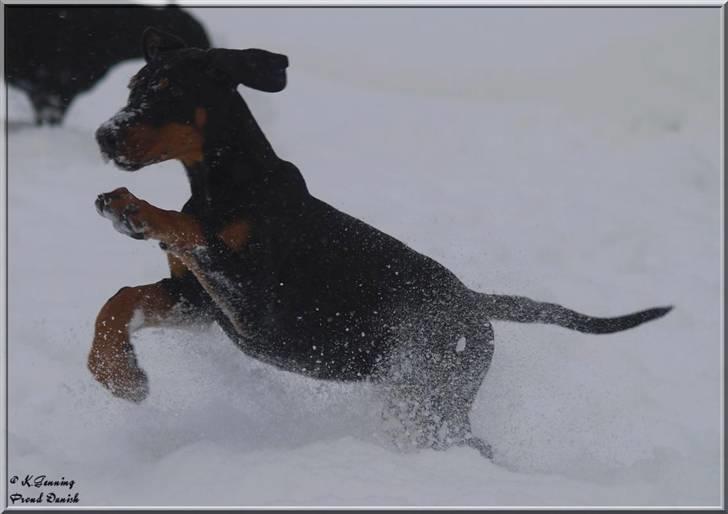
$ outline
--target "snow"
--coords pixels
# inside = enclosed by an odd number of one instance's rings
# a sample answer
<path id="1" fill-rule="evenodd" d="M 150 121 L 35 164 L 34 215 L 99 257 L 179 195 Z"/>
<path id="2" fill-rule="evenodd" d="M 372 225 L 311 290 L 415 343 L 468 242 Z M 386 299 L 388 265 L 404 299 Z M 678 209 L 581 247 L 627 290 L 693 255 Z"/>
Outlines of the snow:
<path id="1" fill-rule="evenodd" d="M 141 65 L 140 60 L 119 65 L 92 91 L 76 99 L 62 128 L 34 128 L 28 100 L 16 90 L 9 90 L 9 347 L 9 474 L 40 474 L 74 481 L 82 505 L 371 506 L 375 505 L 568 506 L 716 506 L 721 504 L 721 205 L 719 99 L 719 11 L 710 9 L 248 9 L 190 9 L 204 22 L 217 46 L 263 48 L 290 56 L 288 89 L 275 95 L 240 88 L 279 154 L 299 166 L 314 194 L 380 228 L 445 264 L 473 289 L 530 296 L 596 315 L 618 315 L 657 305 L 675 304 L 669 316 L 621 334 L 592 336 L 541 325 L 495 324 L 496 353 L 472 414 L 474 431 L 494 446 L 493 463 L 471 450 L 401 452 L 385 438 L 377 397 L 370 386 L 318 382 L 258 363 L 234 348 L 219 328 L 145 329 L 134 334 L 138 357 L 150 379 L 150 397 L 138 406 L 113 398 L 93 380 L 85 365 L 97 310 L 122 286 L 149 283 L 167 275 L 166 261 L 156 244 L 121 236 L 93 210 L 95 196 L 121 186 L 163 209 L 179 209 L 189 190 L 179 163 L 165 162 L 130 174 L 103 162 L 92 134 L 125 103 L 128 79 Z"/>

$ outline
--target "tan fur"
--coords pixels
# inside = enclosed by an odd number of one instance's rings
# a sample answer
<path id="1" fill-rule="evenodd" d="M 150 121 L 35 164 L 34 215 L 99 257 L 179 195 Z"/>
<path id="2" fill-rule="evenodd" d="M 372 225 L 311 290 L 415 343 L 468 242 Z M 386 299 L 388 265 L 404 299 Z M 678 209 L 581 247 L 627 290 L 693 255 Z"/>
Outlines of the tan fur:
<path id="1" fill-rule="evenodd" d="M 140 227 L 145 238 L 158 240 L 164 243 L 171 249 L 186 250 L 205 245 L 205 241 L 200 224 L 193 216 L 179 212 L 161 209 L 154 206 L 143 200 L 138 199 L 126 189 L 122 187 L 115 190 L 108 194 L 109 198 L 107 209 L 111 212 L 115 212 L 117 216 L 129 219 L 135 226 Z"/>
<path id="2" fill-rule="evenodd" d="M 102 307 L 96 319 L 94 340 L 88 358 L 88 368 L 96 379 L 113 392 L 122 396 L 128 391 L 146 383 L 144 372 L 137 365 L 133 348 L 130 343 L 131 323 L 135 316 L 139 316 L 139 326 L 154 326 L 171 310 L 175 303 L 160 284 L 152 284 L 143 286 L 123 288 Z"/>
<path id="3" fill-rule="evenodd" d="M 218 236 L 228 248 L 237 251 L 244 247 L 250 237 L 251 225 L 245 221 L 237 221 L 228 225 L 219 232 Z"/>
<path id="4" fill-rule="evenodd" d="M 170 269 L 170 273 L 172 278 L 179 278 L 189 273 L 189 271 L 182 262 L 181 260 L 173 255 L 168 253 L 167 256 L 168 261 L 168 265 Z"/>
<path id="5" fill-rule="evenodd" d="M 122 154 L 131 161 L 148 164 L 174 159 L 182 161 L 185 165 L 190 166 L 203 161 L 203 152 L 204 136 L 203 129 L 207 121 L 207 111 L 203 108 L 195 108 L 195 124 L 169 123 L 159 127 L 155 127 L 148 125 L 136 125 L 128 129 Z"/>

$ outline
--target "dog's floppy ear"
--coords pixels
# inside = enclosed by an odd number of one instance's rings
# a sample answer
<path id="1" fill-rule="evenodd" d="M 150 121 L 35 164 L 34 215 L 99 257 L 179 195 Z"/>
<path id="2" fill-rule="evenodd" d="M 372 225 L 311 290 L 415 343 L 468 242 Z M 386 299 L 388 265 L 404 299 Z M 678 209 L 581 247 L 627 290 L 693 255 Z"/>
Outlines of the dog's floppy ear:
<path id="1" fill-rule="evenodd" d="M 262 49 L 246 49 L 242 50 L 224 49 L 212 49 L 208 51 L 210 71 L 213 76 L 227 76 L 235 85 L 242 84 L 251 88 L 266 92 L 278 92 L 284 89 L 286 85 L 286 69 L 288 65 L 288 59 L 285 55 L 273 53 Z"/>
<path id="2" fill-rule="evenodd" d="M 160 52 L 185 48 L 186 44 L 182 39 L 174 35 L 162 31 L 153 27 L 149 27 L 145 29 L 142 38 L 142 45 L 144 57 L 147 63 L 151 62 L 157 58 Z"/>

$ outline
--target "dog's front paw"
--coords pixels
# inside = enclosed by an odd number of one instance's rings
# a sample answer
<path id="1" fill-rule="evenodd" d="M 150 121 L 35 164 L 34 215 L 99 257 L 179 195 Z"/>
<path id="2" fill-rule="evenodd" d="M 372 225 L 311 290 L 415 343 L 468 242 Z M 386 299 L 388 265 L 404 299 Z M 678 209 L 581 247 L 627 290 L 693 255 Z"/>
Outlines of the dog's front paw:
<path id="1" fill-rule="evenodd" d="M 95 379 L 111 392 L 115 396 L 138 404 L 145 399 L 149 393 L 148 379 L 146 373 L 136 364 L 136 360 L 131 351 L 124 351 L 101 355 L 93 350 L 89 356 L 88 367 Z"/>
<path id="2" fill-rule="evenodd" d="M 136 368 L 124 376 L 114 378 L 104 384 L 114 396 L 136 403 L 140 403 L 148 396 L 149 392 L 148 377 L 142 368 Z"/>
<path id="3" fill-rule="evenodd" d="M 137 198 L 126 189 L 122 187 L 111 192 L 98 195 L 95 204 L 97 212 L 102 216 L 112 221 L 114 228 L 119 232 L 136 239 L 144 239 L 148 237 L 149 230 L 149 226 L 143 217 L 143 209 L 147 203 Z"/>

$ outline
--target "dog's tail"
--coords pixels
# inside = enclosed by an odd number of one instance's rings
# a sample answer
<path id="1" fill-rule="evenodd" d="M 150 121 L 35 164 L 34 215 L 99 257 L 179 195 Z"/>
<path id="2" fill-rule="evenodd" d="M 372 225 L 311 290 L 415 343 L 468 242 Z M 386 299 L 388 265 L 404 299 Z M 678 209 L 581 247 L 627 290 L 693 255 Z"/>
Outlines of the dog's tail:
<path id="1" fill-rule="evenodd" d="M 490 319 L 510 321 L 524 323 L 541 323 L 552 324 L 590 334 L 606 334 L 626 330 L 663 316 L 672 310 L 672 306 L 657 307 L 621 316 L 610 318 L 602 318 L 585 315 L 571 310 L 557 304 L 538 302 L 525 297 L 498 295 L 478 293 L 482 306 Z"/>

